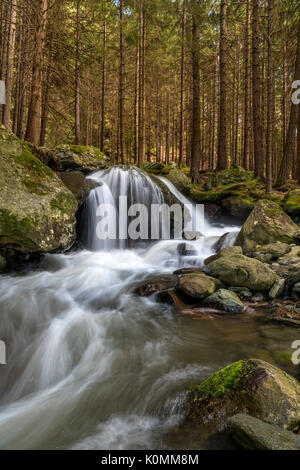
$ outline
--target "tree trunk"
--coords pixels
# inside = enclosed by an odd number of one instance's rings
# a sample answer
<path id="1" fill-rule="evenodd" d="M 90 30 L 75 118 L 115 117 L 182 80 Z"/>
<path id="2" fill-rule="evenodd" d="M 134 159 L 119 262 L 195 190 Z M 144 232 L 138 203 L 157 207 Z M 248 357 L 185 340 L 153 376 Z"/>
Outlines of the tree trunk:
<path id="1" fill-rule="evenodd" d="M 107 42 L 106 37 L 107 33 L 106 30 L 107 28 L 106 23 L 106 19 L 105 17 L 103 24 L 103 50 L 102 73 L 102 80 L 101 103 L 101 118 L 100 141 L 100 149 L 103 153 L 104 151 L 105 129 L 105 102 L 106 80 L 106 56 Z"/>
<path id="2" fill-rule="evenodd" d="M 191 154 L 191 171 L 192 181 L 195 183 L 199 183 L 200 179 L 200 159 L 201 145 L 200 122 L 200 63 L 199 40 L 199 11 L 200 0 L 193 0 L 193 29 L 192 52 L 193 89 L 192 106 L 192 131 Z"/>
<path id="3" fill-rule="evenodd" d="M 219 121 L 219 132 L 218 155 L 218 169 L 221 170 L 228 168 L 227 145 L 227 0 L 221 0 L 220 31 L 220 98 Z"/>
<path id="4" fill-rule="evenodd" d="M 10 23 L 8 43 L 7 63 L 6 86 L 6 104 L 4 107 L 3 119 L 3 123 L 6 127 L 10 127 L 11 107 L 12 88 L 13 78 L 13 71 L 15 50 L 16 30 L 17 4 L 17 0 L 11 0 L 10 15 Z"/>
<path id="5" fill-rule="evenodd" d="M 280 167 L 278 177 L 277 184 L 282 185 L 286 183 L 288 179 L 292 161 L 293 149 L 294 145 L 297 122 L 298 111 L 299 105 L 292 103 L 291 107 L 289 124 L 288 128 L 287 135 L 284 147 L 283 156 Z M 300 80 L 300 19 L 299 21 L 298 32 L 297 49 L 296 62 L 295 66 L 294 81 Z"/>
<path id="6" fill-rule="evenodd" d="M 76 48 L 75 71 L 75 141 L 76 145 L 81 145 L 81 129 L 80 106 L 80 51 L 81 29 L 80 23 L 81 19 L 81 0 L 77 0 L 76 21 Z"/>
<path id="7" fill-rule="evenodd" d="M 253 33 L 252 56 L 253 78 L 253 122 L 254 144 L 255 175 L 263 178 L 264 174 L 264 165 L 262 149 L 262 138 L 261 115 L 261 87 L 260 64 L 260 57 L 259 53 L 260 49 L 260 39 L 259 16 L 259 0 L 253 0 L 253 19 L 252 23 Z"/>
<path id="8" fill-rule="evenodd" d="M 186 20 L 186 0 L 183 0 L 182 21 L 181 44 L 181 73 L 180 77 L 181 82 L 180 83 L 180 125 L 179 134 L 180 132 L 179 139 L 179 167 L 182 167 L 184 158 L 184 81 L 185 59 L 185 42 Z"/>
<path id="9" fill-rule="evenodd" d="M 272 174 L 273 152 L 273 138 L 274 116 L 274 100 L 273 96 L 274 90 L 273 63 L 273 46 L 272 42 L 273 38 L 273 12 L 274 4 L 273 0 L 268 0 L 268 68 L 267 87 L 268 91 L 267 95 L 267 135 L 266 170 L 266 189 L 267 193 L 272 192 Z"/>
<path id="10" fill-rule="evenodd" d="M 35 42 L 35 52 L 33 68 L 32 83 L 31 97 L 28 115 L 28 119 L 26 135 L 26 140 L 35 144 L 38 145 L 40 140 L 41 118 L 42 94 L 43 51 L 46 34 L 48 7 L 48 0 L 39 0 L 39 8 L 37 22 L 37 28 Z"/>
<path id="11" fill-rule="evenodd" d="M 250 7 L 250 0 L 247 0 L 246 19 L 246 27 L 245 50 L 245 94 L 244 127 L 244 166 L 247 171 L 251 170 L 250 169 L 250 153 L 251 131 L 251 112 L 250 105 L 251 79 L 250 56 L 250 22 L 251 18 Z"/>
<path id="12" fill-rule="evenodd" d="M 119 121 L 120 143 L 120 156 L 121 162 L 124 166 L 126 163 L 126 146 L 125 142 L 124 119 L 124 67 L 125 69 L 124 62 L 124 43 L 123 24 L 123 20 L 124 4 L 123 0 L 120 0 L 119 4 L 120 22 L 120 57 L 119 80 Z"/>

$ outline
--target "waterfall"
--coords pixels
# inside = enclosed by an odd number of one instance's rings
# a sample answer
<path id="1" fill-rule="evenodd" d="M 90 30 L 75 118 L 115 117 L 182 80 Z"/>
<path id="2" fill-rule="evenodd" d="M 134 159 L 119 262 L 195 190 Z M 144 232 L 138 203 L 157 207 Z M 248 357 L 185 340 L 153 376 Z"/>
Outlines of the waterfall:
<path id="1" fill-rule="evenodd" d="M 127 233 L 127 217 L 120 217 L 120 212 L 122 209 L 119 205 L 120 197 L 126 197 L 128 206 L 129 207 L 135 204 L 142 204 L 150 210 L 152 204 L 164 204 L 164 197 L 161 189 L 153 182 L 151 178 L 137 168 L 116 167 L 111 169 L 97 172 L 88 177 L 99 183 L 99 187 L 92 190 L 85 205 L 84 214 L 85 219 L 84 223 L 86 231 L 85 240 L 85 246 L 89 249 L 95 251 L 118 248 L 123 249 L 128 246 L 128 240 L 119 238 L 102 240 L 97 237 L 97 225 L 102 217 L 96 215 L 98 207 L 102 204 L 109 205 L 114 208 L 116 216 L 116 224 L 115 229 L 116 233 Z"/>

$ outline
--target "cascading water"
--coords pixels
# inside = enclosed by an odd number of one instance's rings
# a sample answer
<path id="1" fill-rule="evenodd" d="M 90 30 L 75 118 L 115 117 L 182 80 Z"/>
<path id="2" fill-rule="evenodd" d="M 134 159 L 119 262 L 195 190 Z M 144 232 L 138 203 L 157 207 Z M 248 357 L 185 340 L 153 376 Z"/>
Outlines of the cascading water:
<path id="1" fill-rule="evenodd" d="M 164 437 L 179 417 L 174 412 L 174 403 L 188 387 L 207 378 L 211 373 L 232 362 L 248 355 L 262 343 L 270 349 L 290 340 L 286 330 L 271 334 L 270 326 L 262 324 L 259 329 L 248 317 L 199 322 L 181 315 L 170 306 L 155 303 L 152 298 L 141 298 L 132 294 L 137 285 L 147 279 L 168 274 L 190 262 L 178 254 L 179 240 L 164 241 L 133 249 L 120 249 L 119 243 L 113 246 L 97 245 L 90 228 L 95 225 L 93 209 L 99 202 L 108 201 L 114 204 L 119 194 L 129 194 L 131 201 L 145 202 L 161 200 L 161 193 L 158 187 L 146 178 L 141 178 L 134 169 L 127 171 L 119 169 L 92 175 L 103 185 L 90 195 L 88 211 L 88 238 L 92 251 L 85 250 L 67 255 L 47 255 L 38 272 L 20 276 L 1 276 L 0 281 L 0 337 L 7 345 L 7 366 L 0 366 L 0 449 L 155 449 L 166 448 Z M 201 265 L 203 259 L 219 236 L 233 229 L 228 227 L 214 229 L 211 225 L 205 253 L 192 261 Z M 195 440 L 173 444 L 182 448 L 200 448 L 195 434 Z M 175 189 L 169 184 L 169 189 L 175 193 Z"/>

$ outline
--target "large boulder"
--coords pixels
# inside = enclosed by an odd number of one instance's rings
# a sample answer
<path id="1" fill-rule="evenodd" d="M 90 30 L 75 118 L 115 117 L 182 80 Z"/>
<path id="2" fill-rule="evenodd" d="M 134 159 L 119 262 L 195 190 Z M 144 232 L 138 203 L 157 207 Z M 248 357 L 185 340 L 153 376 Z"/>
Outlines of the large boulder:
<path id="1" fill-rule="evenodd" d="M 218 372 L 201 384 L 192 388 L 186 395 L 185 408 L 185 418 L 181 426 L 182 431 L 192 427 L 207 435 L 212 434 L 223 428 L 228 418 L 239 413 L 245 413 L 271 424 L 283 427 L 300 417 L 300 383 L 295 379 L 276 367 L 263 361 L 254 359 L 237 362 Z"/>
<path id="2" fill-rule="evenodd" d="M 289 214 L 293 216 L 299 216 L 300 214 L 300 190 L 298 189 L 289 192 L 284 201 L 283 206 L 284 210 Z"/>
<path id="3" fill-rule="evenodd" d="M 0 186 L 1 190 L 0 207 L 0 246 L 2 250 L 9 249 L 25 252 L 49 252 L 66 249 L 72 245 L 75 239 L 76 213 L 78 205 L 74 196 L 51 169 L 44 165 L 30 151 L 27 145 L 21 141 L 13 134 L 1 126 L 0 131 Z"/>
<path id="4" fill-rule="evenodd" d="M 186 274 L 181 277 L 178 282 L 177 286 L 178 290 L 191 297 L 197 299 L 203 299 L 214 293 L 217 289 L 216 284 L 216 280 L 210 277 L 203 273 L 189 273 L 191 274 Z"/>
<path id="5" fill-rule="evenodd" d="M 239 166 L 234 166 L 234 167 L 220 171 L 218 172 L 216 176 L 217 182 L 218 185 L 222 185 L 225 186 L 237 183 L 249 181 L 250 177 L 249 173 L 243 168 Z"/>
<path id="6" fill-rule="evenodd" d="M 106 168 L 109 166 L 109 161 L 108 157 L 95 147 L 89 146 L 66 145 L 62 145 L 57 147 L 54 151 L 55 155 L 59 161 L 59 171 L 81 171 L 86 174 L 94 171 Z"/>
<path id="7" fill-rule="evenodd" d="M 234 254 L 231 256 L 222 256 L 209 264 L 208 269 L 210 275 L 219 279 L 228 286 L 239 287 L 246 287 L 251 290 L 256 291 L 265 291 L 270 289 L 276 281 L 276 273 L 261 262 L 255 259 L 249 258 L 243 255 Z"/>
<path id="8" fill-rule="evenodd" d="M 257 246 L 267 245 L 271 243 L 280 242 L 291 244 L 299 240 L 300 236 L 298 227 L 283 210 L 279 205 L 273 202 L 265 200 L 257 202 L 253 211 L 244 224 L 241 231 L 238 236 L 235 244 L 242 247 L 245 252 L 251 252 L 256 251 Z"/>
<path id="9" fill-rule="evenodd" d="M 300 450 L 300 437 L 293 433 L 283 429 L 277 426 L 271 425 L 251 416 L 243 414 L 238 414 L 228 420 L 227 425 L 228 429 L 238 444 L 245 450 Z"/>
<path id="10" fill-rule="evenodd" d="M 232 216 L 235 217 L 239 218 L 243 218 L 249 216 L 254 206 L 253 202 L 244 198 L 236 196 L 231 196 L 221 201 L 222 208 Z"/>

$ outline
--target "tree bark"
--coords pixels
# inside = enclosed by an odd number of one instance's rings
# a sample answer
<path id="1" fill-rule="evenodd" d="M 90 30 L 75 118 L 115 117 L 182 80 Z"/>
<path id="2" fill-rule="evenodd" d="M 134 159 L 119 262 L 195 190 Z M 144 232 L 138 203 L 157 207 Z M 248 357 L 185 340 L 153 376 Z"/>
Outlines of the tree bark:
<path id="1" fill-rule="evenodd" d="M 284 147 L 283 156 L 280 167 L 278 176 L 277 185 L 283 185 L 287 182 L 291 168 L 293 151 L 297 122 L 298 113 L 299 105 L 292 103 L 291 107 L 289 124 L 288 128 L 287 135 Z M 299 19 L 298 31 L 297 48 L 295 70 L 294 77 L 294 81 L 300 80 L 300 21 Z"/>
<path id="2" fill-rule="evenodd" d="M 253 82 L 253 122 L 254 144 L 255 175 L 259 177 L 263 178 L 264 174 L 264 165 L 262 149 L 262 138 L 261 115 L 261 87 L 260 64 L 260 58 L 259 54 L 260 46 L 259 8 L 259 0 L 253 0 L 253 19 L 252 23 L 253 33 L 252 54 Z"/>
<path id="3" fill-rule="evenodd" d="M 227 143 L 227 0 L 222 0 L 221 3 L 220 28 L 220 98 L 219 121 L 219 132 L 218 155 L 218 169 L 221 170 L 228 168 Z"/>
<path id="4" fill-rule="evenodd" d="M 272 176 L 273 153 L 273 139 L 274 117 L 274 100 L 273 96 L 274 92 L 273 61 L 273 18 L 274 0 L 268 0 L 268 63 L 267 92 L 267 140 L 266 169 L 266 192 L 268 193 L 272 191 L 273 175 Z"/>
<path id="5" fill-rule="evenodd" d="M 247 0 L 246 13 L 246 27 L 245 50 L 245 85 L 244 124 L 244 166 L 247 171 L 251 170 L 250 169 L 250 153 L 251 131 L 251 112 L 250 105 L 251 101 L 250 98 L 251 86 L 250 49 L 250 22 L 251 18 L 250 7 L 250 0 Z"/>
<path id="6" fill-rule="evenodd" d="M 11 0 L 10 15 L 10 22 L 8 44 L 7 62 L 6 85 L 6 105 L 4 106 L 3 119 L 3 125 L 10 128 L 11 110 L 12 84 L 13 82 L 13 71 L 15 50 L 16 32 L 17 5 L 17 0 Z"/>
<path id="7" fill-rule="evenodd" d="M 192 51 L 192 61 L 193 83 L 192 110 L 192 131 L 191 154 L 191 171 L 192 181 L 195 183 L 199 183 L 200 179 L 200 160 L 201 144 L 200 121 L 200 62 L 199 39 L 199 11 L 200 0 L 193 0 L 193 28 Z"/>
<path id="8" fill-rule="evenodd" d="M 124 103 L 125 99 L 124 94 L 124 70 L 125 66 L 124 61 L 124 41 L 123 24 L 124 4 L 123 0 L 120 0 L 119 4 L 120 24 L 120 56 L 119 79 L 119 121 L 120 143 L 120 157 L 122 165 L 126 165 L 126 146 L 125 141 L 124 118 Z"/>
<path id="9" fill-rule="evenodd" d="M 182 20 L 181 43 L 181 60 L 180 83 L 180 113 L 179 146 L 179 167 L 183 167 L 184 155 L 184 97 L 185 99 L 184 92 L 184 81 L 185 59 L 185 49 L 186 15 L 186 0 L 183 0 L 182 13 Z"/>
<path id="10" fill-rule="evenodd" d="M 75 141 L 76 145 L 81 145 L 81 128 L 80 105 L 80 52 L 81 30 L 80 22 L 81 20 L 81 0 L 77 0 L 76 21 L 76 48 L 75 71 Z"/>
<path id="11" fill-rule="evenodd" d="M 102 79 L 101 102 L 101 117 L 100 140 L 100 149 L 103 153 L 104 151 L 105 129 L 105 108 L 106 100 L 105 102 L 106 80 L 106 58 L 107 40 L 106 36 L 107 34 L 107 30 L 106 19 L 105 17 L 103 24 L 103 50 L 102 73 Z"/>

